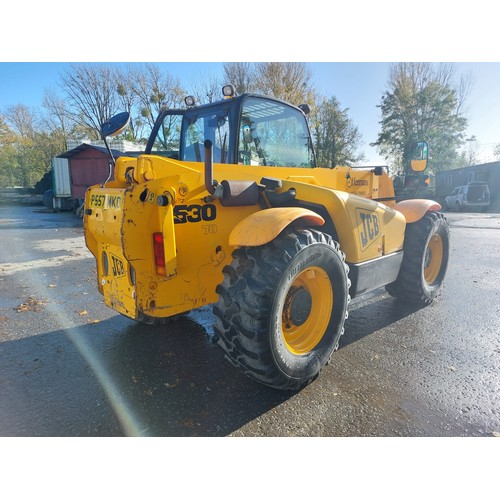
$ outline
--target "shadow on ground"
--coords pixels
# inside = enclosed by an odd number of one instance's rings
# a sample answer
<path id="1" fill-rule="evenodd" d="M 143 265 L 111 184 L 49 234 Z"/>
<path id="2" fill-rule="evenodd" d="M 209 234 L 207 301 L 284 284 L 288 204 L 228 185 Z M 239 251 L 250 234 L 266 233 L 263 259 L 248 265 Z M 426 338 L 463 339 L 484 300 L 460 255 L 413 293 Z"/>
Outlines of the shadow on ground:
<path id="1" fill-rule="evenodd" d="M 0 391 L 3 397 L 0 412 L 0 436 L 111 436 L 134 435 L 165 436 L 225 436 L 292 397 L 295 393 L 276 391 L 259 384 L 244 376 L 224 359 L 222 352 L 210 339 L 204 328 L 188 317 L 183 317 L 163 327 L 154 327 L 138 324 L 120 316 L 115 316 L 107 320 L 74 328 L 56 331 L 0 344 Z M 341 338 L 340 349 L 412 313 L 416 309 L 401 307 L 394 299 L 381 296 L 353 310 L 346 325 L 346 334 Z"/>
<path id="2" fill-rule="evenodd" d="M 350 307 L 349 316 L 345 324 L 345 332 L 339 342 L 339 349 L 347 346 L 371 334 L 403 319 L 415 313 L 423 307 L 421 306 L 402 302 L 388 295 L 383 288 L 369 294 L 367 298 L 356 299 L 355 303 Z"/>
<path id="3" fill-rule="evenodd" d="M 20 340 L 0 343 L 0 436 L 112 436 L 133 435 L 166 436 L 224 436 L 289 398 L 293 394 L 278 392 L 256 383 L 242 375 L 225 361 L 221 350 L 211 342 L 202 328 L 188 318 L 179 319 L 167 328 L 138 325 L 120 317 L 114 317 L 109 320 L 72 329 L 56 331 Z"/>

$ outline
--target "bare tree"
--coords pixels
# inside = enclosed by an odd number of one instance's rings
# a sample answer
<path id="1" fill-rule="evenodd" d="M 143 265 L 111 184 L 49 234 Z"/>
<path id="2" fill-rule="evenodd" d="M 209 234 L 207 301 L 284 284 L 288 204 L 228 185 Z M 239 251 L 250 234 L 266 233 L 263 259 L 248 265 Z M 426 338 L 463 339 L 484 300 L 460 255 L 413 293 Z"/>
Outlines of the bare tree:
<path id="1" fill-rule="evenodd" d="M 467 111 L 466 109 L 463 109 L 468 99 L 476 80 L 476 76 L 471 72 L 465 74 L 460 76 L 459 81 L 455 84 L 455 88 L 457 97 L 457 114 L 462 114 L 462 113 L 466 115 Z"/>
<path id="2" fill-rule="evenodd" d="M 138 99 L 139 113 L 146 123 L 152 128 L 157 117 L 163 107 L 174 108 L 180 107 L 186 92 L 181 88 L 180 81 L 167 73 L 163 73 L 157 65 L 153 64 L 146 64 L 142 67 L 134 67 L 130 69 L 129 75 L 129 79 L 132 90 Z"/>
<path id="3" fill-rule="evenodd" d="M 50 131 L 55 130 L 60 130 L 64 135 L 68 134 L 70 129 L 69 122 L 68 109 L 65 100 L 59 96 L 54 91 L 50 90 L 45 92 L 42 103 L 42 107 L 45 111 L 42 117 L 42 123 L 45 128 Z"/>
<path id="4" fill-rule="evenodd" d="M 314 90 L 311 84 L 312 75 L 312 71 L 306 63 L 294 62 L 266 62 L 256 64 L 255 89 L 262 94 L 269 95 L 286 101 L 296 105 L 304 103 L 312 104 L 314 97 Z"/>
<path id="5" fill-rule="evenodd" d="M 469 166 L 477 164 L 480 162 L 480 146 L 475 136 L 471 136 L 465 140 L 465 146 L 461 156 L 464 166 Z"/>
<path id="6" fill-rule="evenodd" d="M 500 161 L 500 143 L 499 143 L 494 146 L 493 151 L 494 158 L 498 161 Z"/>
<path id="7" fill-rule="evenodd" d="M 145 120 L 141 117 L 136 108 L 139 101 L 139 97 L 135 91 L 134 70 L 129 67 L 128 70 L 115 69 L 114 74 L 116 88 L 120 107 L 120 111 L 125 111 L 129 113 L 131 117 L 130 124 L 125 134 L 126 138 L 130 140 L 138 140 L 142 138 L 144 127 L 145 129 Z"/>
<path id="8" fill-rule="evenodd" d="M 37 119 L 34 110 L 23 104 L 16 104 L 18 105 L 11 106 L 7 108 L 4 114 L 4 118 L 5 122 L 16 135 L 23 139 L 33 139 L 35 132 L 37 129 L 36 121 Z"/>
<path id="9" fill-rule="evenodd" d="M 73 65 L 62 75 L 60 86 L 66 97 L 68 104 L 68 111 L 74 123 L 88 133 L 90 139 L 99 139 L 101 125 L 118 111 L 118 102 L 113 71 L 110 67 L 103 65 L 94 65 L 83 64 L 79 65 Z"/>
<path id="10" fill-rule="evenodd" d="M 223 85 L 217 76 L 206 74 L 199 74 L 192 86 L 191 94 L 195 97 L 198 104 L 205 104 L 220 100 L 222 97 L 221 90 Z"/>
<path id="11" fill-rule="evenodd" d="M 255 76 L 255 71 L 251 63 L 247 62 L 231 62 L 227 63 L 224 63 L 224 84 L 232 84 L 235 88 L 238 94 L 241 94 L 253 91 Z"/>

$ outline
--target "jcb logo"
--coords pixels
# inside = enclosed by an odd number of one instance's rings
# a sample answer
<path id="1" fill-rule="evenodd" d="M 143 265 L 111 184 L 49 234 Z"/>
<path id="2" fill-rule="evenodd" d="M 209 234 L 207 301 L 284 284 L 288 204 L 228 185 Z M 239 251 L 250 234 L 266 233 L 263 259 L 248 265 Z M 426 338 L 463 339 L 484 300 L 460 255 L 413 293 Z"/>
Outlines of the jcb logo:
<path id="1" fill-rule="evenodd" d="M 357 212 L 357 223 L 362 252 L 379 237 L 380 233 L 379 215 L 375 212 L 371 212 L 366 210 L 358 209 Z"/>
<path id="2" fill-rule="evenodd" d="M 120 277 L 125 275 L 125 267 L 123 261 L 119 258 L 111 254 L 112 268 L 112 272 L 114 277 Z"/>

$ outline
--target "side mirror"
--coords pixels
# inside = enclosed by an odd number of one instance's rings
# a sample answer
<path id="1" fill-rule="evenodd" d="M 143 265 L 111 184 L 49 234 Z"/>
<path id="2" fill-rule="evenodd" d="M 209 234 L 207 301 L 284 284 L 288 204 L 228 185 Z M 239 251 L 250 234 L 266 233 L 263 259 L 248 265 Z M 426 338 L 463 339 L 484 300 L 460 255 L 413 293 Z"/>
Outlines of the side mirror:
<path id="1" fill-rule="evenodd" d="M 127 112 L 123 112 L 114 116 L 102 124 L 101 129 L 101 134 L 103 138 L 116 136 L 122 132 L 126 129 L 129 123 L 130 119 L 130 114 Z"/>
<path id="2" fill-rule="evenodd" d="M 422 172 L 426 170 L 428 161 L 428 143 L 425 141 L 420 141 L 412 144 L 410 151 L 410 164 L 412 172 Z"/>

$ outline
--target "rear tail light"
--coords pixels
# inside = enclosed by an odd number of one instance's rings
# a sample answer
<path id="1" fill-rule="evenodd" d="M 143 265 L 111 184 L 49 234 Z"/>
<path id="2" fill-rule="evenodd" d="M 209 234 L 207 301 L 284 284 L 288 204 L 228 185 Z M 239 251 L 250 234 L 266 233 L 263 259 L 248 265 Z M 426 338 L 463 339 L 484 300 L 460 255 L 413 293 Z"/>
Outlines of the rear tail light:
<path id="1" fill-rule="evenodd" d="M 163 235 L 161 232 L 153 233 L 153 242 L 155 262 L 156 272 L 158 274 L 164 276 L 166 275 L 165 260 L 164 246 Z"/>

